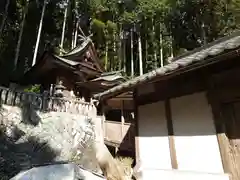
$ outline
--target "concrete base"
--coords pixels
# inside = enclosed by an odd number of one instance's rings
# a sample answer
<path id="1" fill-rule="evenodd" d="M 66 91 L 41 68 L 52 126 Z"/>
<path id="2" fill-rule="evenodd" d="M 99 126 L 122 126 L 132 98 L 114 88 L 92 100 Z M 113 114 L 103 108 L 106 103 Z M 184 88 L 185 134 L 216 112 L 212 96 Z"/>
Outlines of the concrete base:
<path id="1" fill-rule="evenodd" d="M 33 168 L 27 171 L 21 172 L 10 180 L 58 180 L 73 180 L 77 179 L 92 180 L 105 180 L 105 178 L 101 175 L 95 174 L 91 172 L 81 168 L 73 164 L 59 164 L 57 165 L 52 165 Z"/>
<path id="2" fill-rule="evenodd" d="M 143 169 L 137 173 L 137 175 L 136 179 L 141 180 L 150 180 L 148 179 L 155 180 L 160 180 L 158 179 L 165 180 L 228 180 L 230 179 L 228 174 L 218 174 L 206 173 L 185 171 L 175 170 L 167 170 L 149 169 Z"/>

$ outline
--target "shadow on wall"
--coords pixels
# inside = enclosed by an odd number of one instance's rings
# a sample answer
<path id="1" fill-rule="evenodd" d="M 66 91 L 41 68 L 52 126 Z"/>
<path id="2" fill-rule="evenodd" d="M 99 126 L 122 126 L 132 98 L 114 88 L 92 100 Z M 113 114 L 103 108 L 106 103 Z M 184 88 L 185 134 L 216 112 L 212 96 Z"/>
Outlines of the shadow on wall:
<path id="1" fill-rule="evenodd" d="M 58 153 L 51 149 L 47 143 L 43 142 L 40 143 L 36 137 L 30 137 L 25 140 L 20 139 L 24 136 L 24 132 L 23 132 L 16 127 L 15 126 L 12 132 L 11 137 L 9 137 L 6 127 L 1 126 L 0 131 L 0 142 L 1 146 L 0 147 L 0 175 L 1 179 L 9 179 L 18 173 L 22 170 L 30 169 L 32 167 L 38 166 L 44 164 L 49 164 L 54 163 L 56 156 L 57 158 Z M 20 142 L 16 142 L 20 140 Z"/>
<path id="2" fill-rule="evenodd" d="M 134 127 L 130 127 L 127 132 L 122 141 L 119 147 L 120 152 L 119 152 L 120 154 L 118 155 L 133 157 L 135 157 L 135 127 L 133 126 Z"/>

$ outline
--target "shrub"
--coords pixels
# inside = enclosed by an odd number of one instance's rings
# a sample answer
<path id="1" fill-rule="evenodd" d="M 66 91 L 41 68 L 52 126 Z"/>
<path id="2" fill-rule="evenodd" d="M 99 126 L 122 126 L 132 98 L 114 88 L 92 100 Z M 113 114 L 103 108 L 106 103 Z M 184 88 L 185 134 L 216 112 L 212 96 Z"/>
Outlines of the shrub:
<path id="1" fill-rule="evenodd" d="M 117 163 L 121 164 L 124 170 L 125 175 L 127 176 L 131 176 L 132 172 L 132 168 L 130 167 L 132 167 L 133 159 L 130 157 L 124 157 L 118 156 L 120 157 L 116 157 L 115 159 L 117 162 Z"/>
<path id="2" fill-rule="evenodd" d="M 35 84 L 37 85 L 32 85 L 32 86 L 25 89 L 24 88 L 24 92 L 31 92 L 36 93 L 40 93 L 40 85 Z"/>

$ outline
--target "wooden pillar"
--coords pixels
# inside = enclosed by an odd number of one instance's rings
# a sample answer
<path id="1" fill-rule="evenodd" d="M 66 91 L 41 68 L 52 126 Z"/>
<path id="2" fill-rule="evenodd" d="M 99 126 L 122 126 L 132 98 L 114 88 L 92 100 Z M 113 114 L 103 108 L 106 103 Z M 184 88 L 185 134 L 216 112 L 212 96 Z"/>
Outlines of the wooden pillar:
<path id="1" fill-rule="evenodd" d="M 138 110 L 137 95 L 137 90 L 136 88 L 133 92 L 134 108 L 134 113 L 135 129 L 135 155 L 136 163 L 137 165 L 140 160 L 139 147 L 139 127 L 138 122 L 139 124 L 138 119 Z"/>
<path id="2" fill-rule="evenodd" d="M 216 134 L 218 142 L 220 152 L 221 156 L 222 163 L 225 174 L 226 173 L 232 174 L 232 169 L 230 161 L 230 153 L 228 152 L 232 151 L 229 149 L 229 141 L 227 136 L 225 132 L 224 121 L 221 113 L 221 109 L 220 104 L 217 99 L 216 96 L 216 91 L 209 90 L 207 94 L 207 96 L 209 103 L 210 103 L 213 115 L 215 128 L 216 130 Z"/>
<path id="3" fill-rule="evenodd" d="M 121 137 L 123 140 L 124 136 L 123 138 L 124 130 L 124 125 L 125 121 L 124 116 L 124 100 L 122 100 L 121 103 Z"/>
<path id="4" fill-rule="evenodd" d="M 228 138 L 226 134 L 224 119 L 222 116 L 221 102 L 220 98 L 222 93 L 219 93 L 223 90 L 215 84 L 217 80 L 213 77 L 209 78 L 209 74 L 207 74 L 203 77 L 205 77 L 205 81 L 207 84 L 207 91 L 208 89 L 206 96 L 207 96 L 208 102 L 211 106 L 216 133 L 217 138 L 223 167 L 224 172 L 226 173 L 233 174 L 232 169 L 234 169 L 234 168 L 231 163 L 230 153 L 231 151 Z M 234 177 L 230 177 L 231 180 Z"/>
<path id="5" fill-rule="evenodd" d="M 174 169 L 178 169 L 177 159 L 175 145 L 174 138 L 174 134 L 172 118 L 171 109 L 170 101 L 169 99 L 165 101 L 165 107 L 167 123 L 168 134 L 169 144 L 171 160 L 172 168 Z"/>
<path id="6" fill-rule="evenodd" d="M 105 122 L 106 121 L 105 108 L 106 110 L 105 106 L 106 108 L 106 103 L 105 100 L 102 104 L 101 110 L 102 114 L 101 117 L 102 115 L 102 124 L 103 138 L 107 137 L 106 136 Z"/>

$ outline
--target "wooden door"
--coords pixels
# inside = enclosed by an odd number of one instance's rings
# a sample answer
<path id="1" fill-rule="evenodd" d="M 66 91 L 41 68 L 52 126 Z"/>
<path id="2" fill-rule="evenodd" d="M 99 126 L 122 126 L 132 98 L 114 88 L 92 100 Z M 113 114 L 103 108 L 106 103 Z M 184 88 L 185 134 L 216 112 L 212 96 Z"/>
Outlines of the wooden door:
<path id="1" fill-rule="evenodd" d="M 221 104 L 221 108 L 223 119 L 224 119 L 223 124 L 227 138 L 228 142 L 227 142 L 229 153 L 228 152 L 229 160 L 229 169 L 232 176 L 231 180 L 240 180 L 240 100 L 236 101 L 234 101 L 226 103 Z"/>

